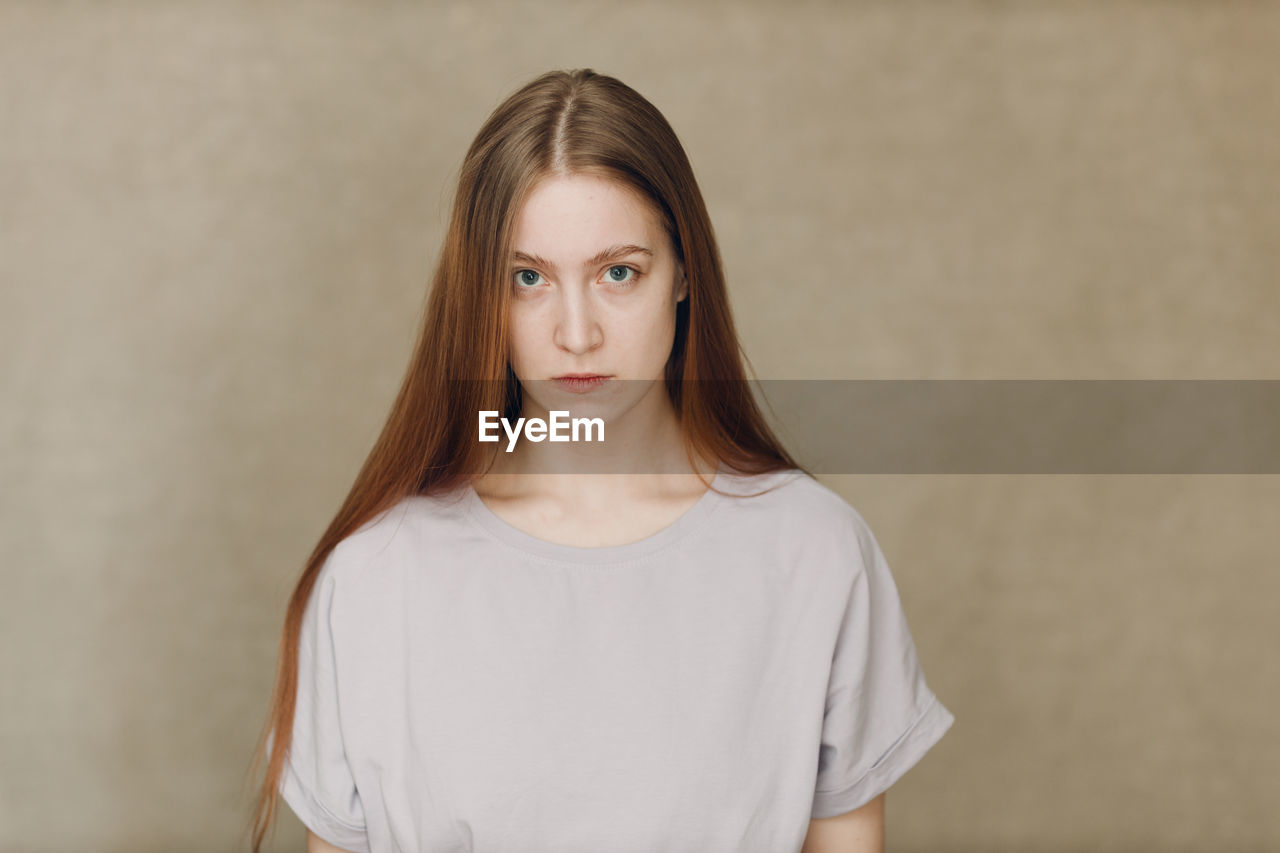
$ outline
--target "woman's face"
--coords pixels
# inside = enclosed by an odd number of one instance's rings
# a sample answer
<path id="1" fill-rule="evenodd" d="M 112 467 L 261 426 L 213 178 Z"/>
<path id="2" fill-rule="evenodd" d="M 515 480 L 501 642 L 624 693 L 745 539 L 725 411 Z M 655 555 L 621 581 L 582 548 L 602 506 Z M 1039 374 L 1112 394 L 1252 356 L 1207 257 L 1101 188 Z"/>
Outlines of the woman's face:
<path id="1" fill-rule="evenodd" d="M 626 380 L 660 380 L 673 345 L 677 303 L 687 296 L 687 284 L 670 240 L 648 202 L 624 185 L 598 177 L 579 175 L 546 177 L 534 187 L 517 216 L 510 272 L 509 358 L 513 370 L 535 402 L 548 411 L 607 398 L 628 408 L 644 395 L 649 382 L 609 382 L 590 392 L 574 391 L 548 381 L 569 375 L 597 375 Z"/>

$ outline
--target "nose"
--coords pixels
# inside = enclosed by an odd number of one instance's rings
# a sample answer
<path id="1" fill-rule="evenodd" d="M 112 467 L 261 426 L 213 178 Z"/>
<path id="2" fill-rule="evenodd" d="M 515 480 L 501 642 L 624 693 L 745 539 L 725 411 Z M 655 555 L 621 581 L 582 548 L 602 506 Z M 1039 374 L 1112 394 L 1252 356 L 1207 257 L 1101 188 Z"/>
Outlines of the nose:
<path id="1" fill-rule="evenodd" d="M 580 288 L 567 288 L 562 292 L 555 334 L 555 344 L 561 348 L 575 354 L 585 354 L 599 347 L 603 341 L 603 331 L 596 315 L 596 309 L 589 294 Z"/>

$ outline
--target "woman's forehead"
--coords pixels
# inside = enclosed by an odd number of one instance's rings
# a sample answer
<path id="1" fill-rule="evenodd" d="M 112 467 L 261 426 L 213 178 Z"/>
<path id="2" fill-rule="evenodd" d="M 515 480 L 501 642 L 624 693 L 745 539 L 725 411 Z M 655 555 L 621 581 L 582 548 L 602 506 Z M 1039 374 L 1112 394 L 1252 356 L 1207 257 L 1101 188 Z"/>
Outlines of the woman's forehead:
<path id="1" fill-rule="evenodd" d="M 662 235 L 652 204 L 632 188 L 618 181 L 590 175 L 575 175 L 546 177 L 535 185 L 517 213 L 513 250 L 528 256 L 538 255 L 555 260 L 552 254 L 585 260 L 610 247 L 630 245 L 648 248 L 655 254 L 663 249 L 660 239 Z"/>

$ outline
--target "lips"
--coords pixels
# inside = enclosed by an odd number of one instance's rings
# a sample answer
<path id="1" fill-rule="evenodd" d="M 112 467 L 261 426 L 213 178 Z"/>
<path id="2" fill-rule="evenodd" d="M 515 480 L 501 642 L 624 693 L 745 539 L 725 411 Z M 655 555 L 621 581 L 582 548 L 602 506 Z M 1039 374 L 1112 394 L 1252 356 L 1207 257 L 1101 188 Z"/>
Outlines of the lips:
<path id="1" fill-rule="evenodd" d="M 562 389 L 579 393 L 592 390 L 601 386 L 609 380 L 609 376 L 597 374 L 568 374 L 554 378 L 555 383 Z"/>

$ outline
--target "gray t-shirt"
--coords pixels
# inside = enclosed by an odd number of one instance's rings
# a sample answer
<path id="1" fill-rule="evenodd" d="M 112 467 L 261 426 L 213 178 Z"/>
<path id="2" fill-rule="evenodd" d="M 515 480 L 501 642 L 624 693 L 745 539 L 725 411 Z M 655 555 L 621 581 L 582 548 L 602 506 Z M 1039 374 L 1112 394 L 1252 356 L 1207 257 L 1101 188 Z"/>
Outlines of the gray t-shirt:
<path id="1" fill-rule="evenodd" d="M 448 496 L 406 498 L 343 540 L 326 559 L 303 620 L 293 744 L 280 792 L 304 825 L 331 844 L 362 853 L 477 851 L 581 853 L 796 853 L 812 819 L 856 809 L 890 787 L 943 736 L 955 719 L 927 687 L 891 571 L 865 520 L 837 494 L 798 470 L 749 477 L 721 469 L 713 485 L 737 495 L 775 488 L 755 497 L 725 497 L 709 491 L 673 524 L 640 541 L 614 547 L 586 548 L 552 543 L 527 534 L 493 514 L 469 485 Z"/>

